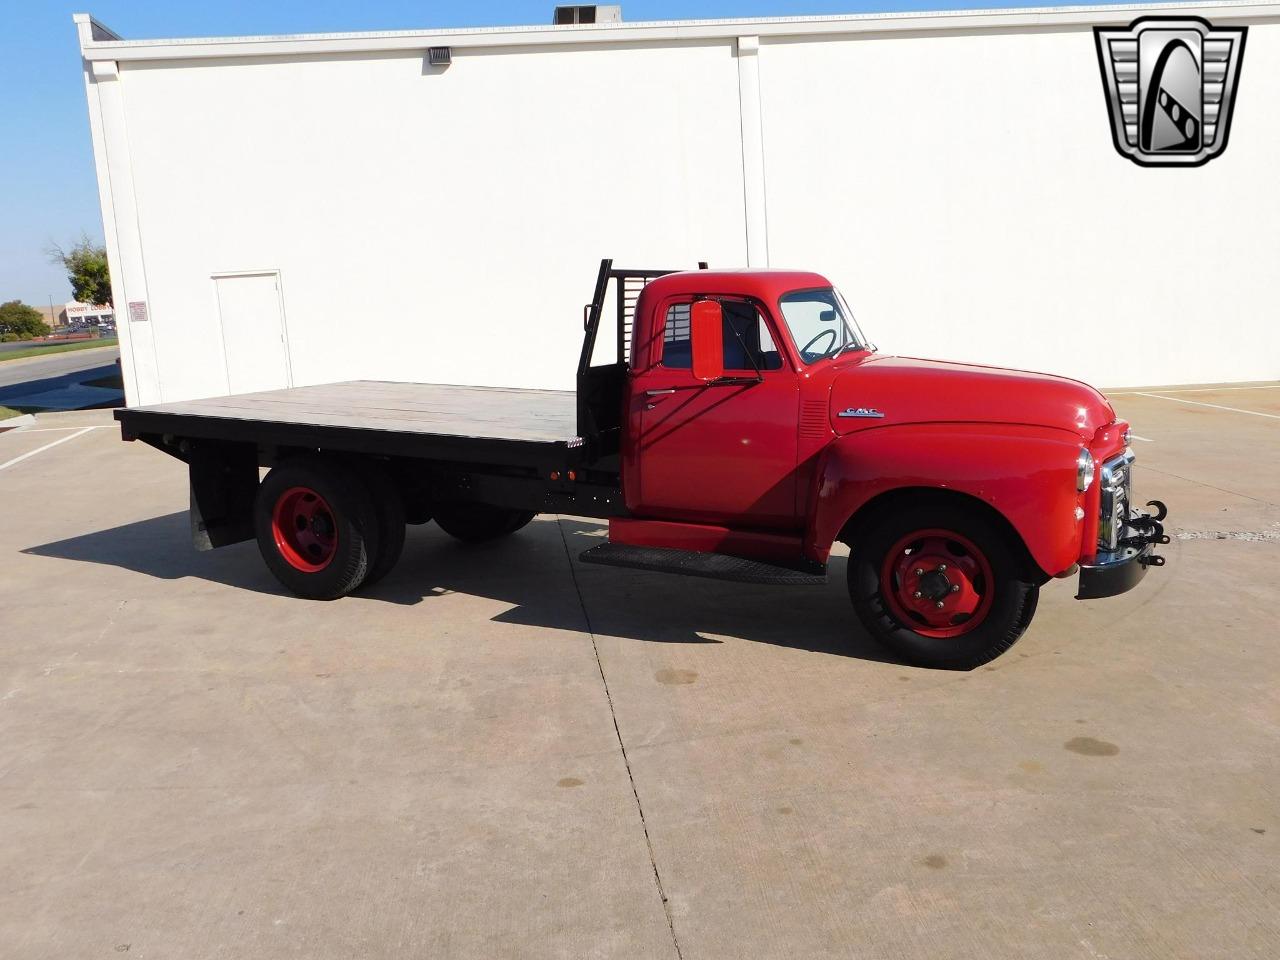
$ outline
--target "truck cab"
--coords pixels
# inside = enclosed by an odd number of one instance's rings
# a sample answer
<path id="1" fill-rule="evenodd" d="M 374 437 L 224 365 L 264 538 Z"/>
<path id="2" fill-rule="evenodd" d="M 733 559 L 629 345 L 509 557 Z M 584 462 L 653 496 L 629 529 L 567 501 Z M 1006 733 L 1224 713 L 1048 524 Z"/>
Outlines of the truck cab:
<path id="1" fill-rule="evenodd" d="M 583 560 L 660 569 L 689 573 L 723 568 L 722 556 L 753 562 L 762 577 L 824 575 L 835 542 L 849 544 L 847 576 L 853 604 L 865 628 L 913 660 L 939 666 L 973 666 L 1006 650 L 1030 624 L 1040 587 L 1051 579 L 1078 576 L 1080 600 L 1109 596 L 1132 588 L 1161 559 L 1152 551 L 1163 535 L 1164 506 L 1144 515 L 1130 505 L 1129 429 L 1100 392 L 1081 382 L 1037 373 L 879 354 L 860 331 L 845 300 L 828 279 L 816 273 L 778 270 L 699 270 L 647 277 L 628 317 L 620 299 L 619 355 L 610 366 L 580 368 L 583 383 L 607 380 L 614 385 L 616 432 L 592 434 L 590 410 L 583 428 L 602 457 L 618 454 L 618 476 L 627 515 L 610 518 L 610 543 L 585 553 Z M 599 301 L 589 306 L 584 359 L 591 353 Z M 621 270 L 611 277 L 623 288 L 631 274 Z"/>

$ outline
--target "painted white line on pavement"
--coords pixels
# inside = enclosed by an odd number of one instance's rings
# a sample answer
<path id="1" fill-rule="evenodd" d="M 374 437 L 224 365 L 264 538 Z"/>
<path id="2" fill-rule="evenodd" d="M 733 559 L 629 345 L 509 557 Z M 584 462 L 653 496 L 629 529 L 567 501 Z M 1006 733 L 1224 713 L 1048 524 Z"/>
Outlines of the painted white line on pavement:
<path id="1" fill-rule="evenodd" d="M 49 432 L 73 430 L 79 429 L 84 430 L 101 429 L 116 426 L 113 422 L 112 424 L 96 424 L 85 427 L 68 426 L 60 427 L 21 427 L 17 428 L 13 431 L 15 434 L 26 434 L 40 432 Z"/>
<path id="2" fill-rule="evenodd" d="M 1280 384 L 1262 384 L 1247 386 L 1227 386 L 1192 388 L 1180 388 L 1163 390 L 1162 393 L 1187 393 L 1260 390 L 1271 389 L 1280 389 Z M 1127 391 L 1103 391 L 1109 396 L 1148 395 L 1137 391 L 1129 390 Z"/>
<path id="3" fill-rule="evenodd" d="M 1280 415 L 1265 413 L 1198 401 L 1189 400 L 1149 393 L 1138 393 L 1139 396 L 1162 399 L 1190 405 L 1195 405 L 1267 418 L 1280 420 Z"/>
<path id="4" fill-rule="evenodd" d="M 0 464 L 1 471 L 59 445 L 65 443 L 91 431 L 95 427 L 85 427 L 75 433 L 60 438 L 27 453 Z"/>

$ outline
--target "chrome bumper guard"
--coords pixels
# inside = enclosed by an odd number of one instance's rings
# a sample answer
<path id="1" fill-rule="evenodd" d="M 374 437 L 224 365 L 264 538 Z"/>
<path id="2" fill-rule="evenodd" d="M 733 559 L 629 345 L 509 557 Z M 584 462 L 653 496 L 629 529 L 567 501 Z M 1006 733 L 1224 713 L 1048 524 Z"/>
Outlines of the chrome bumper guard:
<path id="1" fill-rule="evenodd" d="M 1167 516 L 1167 508 L 1161 501 L 1150 501 L 1147 505 L 1157 509 L 1154 515 L 1134 510 L 1130 512 L 1115 551 L 1097 554 L 1091 563 L 1081 563 L 1077 599 L 1084 600 L 1114 596 L 1132 589 L 1143 579 L 1149 567 L 1164 565 L 1165 558 L 1154 553 L 1155 545 L 1170 543 L 1170 537 L 1164 533 L 1162 522 Z"/>

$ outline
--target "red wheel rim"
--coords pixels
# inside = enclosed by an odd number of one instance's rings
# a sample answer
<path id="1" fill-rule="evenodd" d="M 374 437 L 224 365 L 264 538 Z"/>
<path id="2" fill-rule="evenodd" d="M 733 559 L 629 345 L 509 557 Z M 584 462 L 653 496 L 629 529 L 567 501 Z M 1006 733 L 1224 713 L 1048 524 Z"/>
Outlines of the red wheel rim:
<path id="1" fill-rule="evenodd" d="M 954 638 L 974 630 L 986 619 L 992 604 L 995 582 L 990 564 L 984 553 L 969 539 L 953 531 L 942 529 L 926 529 L 913 532 L 897 541 L 885 556 L 881 572 L 881 593 L 894 618 L 907 628 L 923 636 L 933 638 Z"/>
<path id="2" fill-rule="evenodd" d="M 338 542 L 337 527 L 332 509 L 317 492 L 307 487 L 295 486 L 284 491 L 277 499 L 272 516 L 272 528 L 275 544 L 281 556 L 294 568 L 304 572 L 315 573 L 327 567 L 335 555 Z"/>

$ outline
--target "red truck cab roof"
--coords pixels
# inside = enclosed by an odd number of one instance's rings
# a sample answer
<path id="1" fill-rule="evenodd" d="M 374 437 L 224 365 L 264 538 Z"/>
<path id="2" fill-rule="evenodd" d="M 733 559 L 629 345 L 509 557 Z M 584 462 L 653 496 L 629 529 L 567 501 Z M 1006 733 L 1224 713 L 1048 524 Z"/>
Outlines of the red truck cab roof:
<path id="1" fill-rule="evenodd" d="M 662 297 L 714 293 L 749 297 L 774 304 L 781 295 L 793 290 L 833 287 L 832 282 L 815 272 L 778 269 L 735 269 L 731 270 L 698 270 L 671 274 L 654 279 L 645 288 L 646 297 Z"/>

